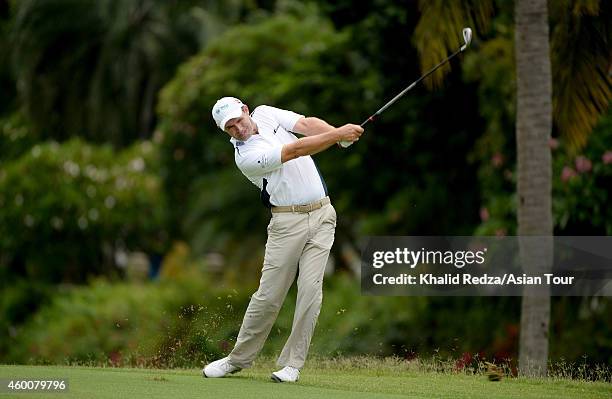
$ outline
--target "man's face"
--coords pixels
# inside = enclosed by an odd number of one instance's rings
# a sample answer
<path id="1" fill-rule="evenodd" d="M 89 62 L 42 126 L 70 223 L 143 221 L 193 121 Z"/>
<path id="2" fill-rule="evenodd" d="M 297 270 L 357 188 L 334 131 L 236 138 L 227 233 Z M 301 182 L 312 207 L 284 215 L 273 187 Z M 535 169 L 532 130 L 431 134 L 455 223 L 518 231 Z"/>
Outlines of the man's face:
<path id="1" fill-rule="evenodd" d="M 252 135 L 256 133 L 256 124 L 251 118 L 248 112 L 248 108 L 245 106 L 243 106 L 243 112 L 241 116 L 237 118 L 233 118 L 228 121 L 225 125 L 225 132 L 237 140 L 241 141 L 245 141 L 249 139 Z"/>

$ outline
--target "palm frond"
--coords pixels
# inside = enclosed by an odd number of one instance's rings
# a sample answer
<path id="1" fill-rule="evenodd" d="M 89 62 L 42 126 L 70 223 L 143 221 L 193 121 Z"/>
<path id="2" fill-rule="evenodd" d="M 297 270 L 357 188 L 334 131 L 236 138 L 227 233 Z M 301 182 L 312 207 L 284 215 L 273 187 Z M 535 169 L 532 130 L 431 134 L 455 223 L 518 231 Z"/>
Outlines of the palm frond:
<path id="1" fill-rule="evenodd" d="M 606 112 L 612 99 L 612 86 L 609 74 L 610 62 L 610 46 L 612 42 L 612 30 L 609 23 L 612 18 L 612 7 L 609 1 L 583 0 L 579 1 L 571 1 L 551 2 L 551 15 L 555 22 L 551 34 L 551 46 L 553 77 L 553 115 L 556 126 L 569 144 L 571 151 L 576 152 L 583 148 L 587 141 L 587 137 L 597 123 L 601 115 Z"/>
<path id="2" fill-rule="evenodd" d="M 228 2 L 191 0 L 187 1 L 143 0 L 134 1 L 112 0 L 21 0 L 15 3 L 15 18 L 10 30 L 11 66 L 17 80 L 20 102 L 33 123 L 33 130 L 41 136 L 62 140 L 72 136 L 82 136 L 95 141 L 109 141 L 121 147 L 138 138 L 147 137 L 152 133 L 155 120 L 155 105 L 158 91 L 172 76 L 177 65 L 200 48 L 226 24 L 238 19 L 249 2 L 245 0 L 233 0 Z M 229 6 L 237 6 L 233 13 L 222 13 Z M 202 9 L 210 5 L 212 11 Z"/>
<path id="3" fill-rule="evenodd" d="M 478 1 L 474 0 L 453 1 L 433 0 L 420 0 L 419 5 L 421 16 L 415 30 L 413 42 L 418 51 L 421 71 L 425 72 L 447 57 L 452 52 L 456 51 L 462 43 L 462 36 L 461 32 L 464 27 L 472 27 L 475 37 L 478 32 L 486 29 L 493 13 L 493 2 L 489 0 Z M 440 86 L 445 75 L 450 71 L 450 64 L 446 65 L 440 68 L 424 82 L 430 88 Z"/>

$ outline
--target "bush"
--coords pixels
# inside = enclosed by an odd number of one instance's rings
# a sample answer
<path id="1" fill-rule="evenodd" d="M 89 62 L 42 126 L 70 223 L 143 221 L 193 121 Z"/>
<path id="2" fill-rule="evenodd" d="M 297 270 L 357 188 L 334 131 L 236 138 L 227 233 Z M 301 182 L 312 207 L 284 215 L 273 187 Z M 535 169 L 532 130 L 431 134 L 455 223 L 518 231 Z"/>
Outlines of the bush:
<path id="1" fill-rule="evenodd" d="M 586 146 L 578 155 L 560 139 L 551 139 L 552 161 L 552 207 L 555 235 L 612 235 L 612 207 L 608 206 L 610 187 L 612 187 L 612 112 L 607 112 L 590 135 Z M 480 173 L 482 186 L 486 188 L 485 197 L 486 202 L 481 211 L 481 224 L 475 231 L 475 235 L 516 234 L 516 205 L 515 194 L 508 189 L 516 184 L 515 165 L 511 162 L 505 161 L 508 157 L 499 152 L 496 158 L 492 158 L 491 163 L 483 163 Z"/>
<path id="2" fill-rule="evenodd" d="M 2 294 L 0 297 L 0 358 L 5 356 L 19 330 L 20 326 L 26 322 L 38 311 L 42 304 L 47 304 L 54 293 L 55 289 L 48 284 L 22 279 L 14 281 L 9 285 L 2 288 Z"/>
<path id="3" fill-rule="evenodd" d="M 30 130 L 24 116 L 20 113 L 16 113 L 0 118 L 0 151 L 2 162 L 3 163 L 19 158 L 31 148 L 36 143 L 36 138 L 31 135 Z"/>
<path id="4" fill-rule="evenodd" d="M 227 354 L 233 346 L 253 287 L 247 286 L 232 288 L 202 278 L 191 269 L 182 278 L 138 285 L 114 284 L 98 281 L 89 287 L 77 287 L 62 291 L 9 340 L 10 353 L 0 358 L 0 362 L 35 363 L 80 363 L 164 367 L 201 367 L 203 363 Z M 476 354 L 481 359 L 516 360 L 518 347 L 518 324 L 520 317 L 520 297 L 480 298 L 375 297 L 360 295 L 359 284 L 353 279 L 341 275 L 325 281 L 323 305 L 313 339 L 310 353 L 324 357 L 353 355 L 398 356 L 404 358 L 439 356 L 457 358 L 470 358 Z M 586 353 L 588 363 L 609 363 L 612 358 L 611 321 L 603 315 L 609 312 L 612 303 L 609 299 L 558 298 L 554 300 L 551 322 L 551 360 L 583 361 Z M 279 354 L 291 330 L 296 293 L 295 286 L 290 292 L 262 353 L 269 356 Z"/>
<path id="5" fill-rule="evenodd" d="M 560 235 L 612 235 L 612 209 L 609 196 L 612 185 L 612 110 L 600 122 L 591 134 L 586 148 L 579 155 L 568 153 L 561 144 L 557 149 L 554 140 L 553 183 L 553 204 L 556 232 Z"/>
<path id="6" fill-rule="evenodd" d="M 156 171 L 156 151 L 150 142 L 138 144 L 118 154 L 108 146 L 95 147 L 76 140 L 72 140 L 61 145 L 53 142 L 34 146 L 20 158 L 0 166 L 0 273 L 5 283 L 9 277 L 19 276 L 41 282 L 85 282 L 89 276 L 114 273 L 114 251 L 117 246 L 154 252 L 161 251 L 164 240 L 165 205 Z"/>
<path id="7" fill-rule="evenodd" d="M 235 309 L 244 305 L 245 297 L 239 298 L 231 291 L 214 286 L 192 276 L 179 281 L 165 281 L 134 286 L 129 284 L 110 284 L 100 279 L 87 287 L 77 287 L 62 291 L 28 323 L 20 329 L 11 344 L 11 349 L 3 362 L 18 362 L 66 364 L 65 363 L 122 365 L 164 367 L 195 366 L 201 361 L 214 358 L 229 347 L 229 341 L 237 335 L 240 321 Z"/>

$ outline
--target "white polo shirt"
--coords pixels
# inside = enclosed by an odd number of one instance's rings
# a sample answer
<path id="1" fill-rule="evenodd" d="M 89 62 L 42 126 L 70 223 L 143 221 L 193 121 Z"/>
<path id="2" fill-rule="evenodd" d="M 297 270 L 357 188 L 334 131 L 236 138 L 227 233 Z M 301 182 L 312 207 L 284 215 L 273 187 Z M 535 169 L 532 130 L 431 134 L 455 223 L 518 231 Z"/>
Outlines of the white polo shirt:
<path id="1" fill-rule="evenodd" d="M 248 179 L 260 189 L 262 200 L 266 206 L 281 206 L 306 204 L 324 198 L 328 193 L 322 177 L 311 156 L 302 156 L 284 163 L 281 162 L 281 151 L 284 144 L 291 143 L 299 139 L 291 132 L 296 123 L 303 115 L 269 106 L 263 105 L 254 109 L 251 116 L 257 125 L 258 132 L 245 141 L 239 141 L 233 138 L 229 139 L 235 148 L 235 161 L 237 166 Z"/>

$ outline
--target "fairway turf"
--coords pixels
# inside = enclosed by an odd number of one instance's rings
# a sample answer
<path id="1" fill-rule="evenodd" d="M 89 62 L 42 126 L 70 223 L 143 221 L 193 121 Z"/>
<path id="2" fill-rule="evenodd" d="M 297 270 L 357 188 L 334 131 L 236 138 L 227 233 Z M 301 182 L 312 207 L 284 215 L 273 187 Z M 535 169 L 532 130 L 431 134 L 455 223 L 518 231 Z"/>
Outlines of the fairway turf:
<path id="1" fill-rule="evenodd" d="M 69 382 L 69 393 L 36 393 L 0 394 L 0 398 L 42 398 L 46 397 L 61 398 L 165 398 L 169 397 L 188 398 L 289 398 L 293 399 L 310 398 L 517 398 L 612 398 L 612 384 L 601 382 L 590 382 L 559 379 L 541 379 L 505 378 L 498 382 L 490 382 L 484 375 L 475 375 L 397 370 L 383 367 L 379 369 L 353 368 L 342 367 L 336 371 L 328 367 L 319 368 L 313 363 L 303 370 L 299 383 L 273 383 L 270 379 L 270 372 L 276 369 L 270 363 L 266 363 L 225 378 L 216 379 L 202 378 L 200 370 L 171 370 L 124 368 L 101 368 L 57 366 L 18 366 L 6 365 L 0 366 L 0 378 L 67 378 Z"/>

